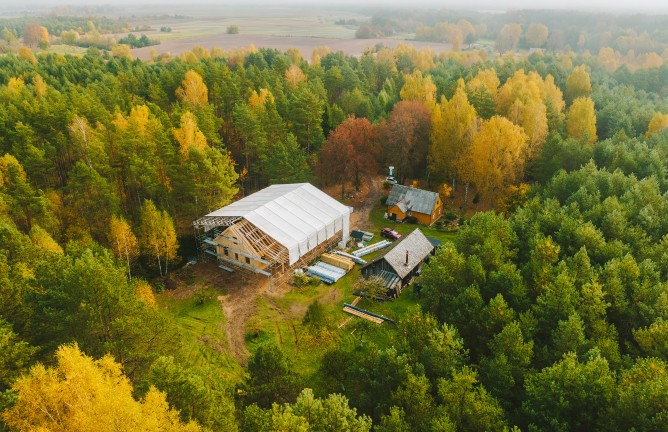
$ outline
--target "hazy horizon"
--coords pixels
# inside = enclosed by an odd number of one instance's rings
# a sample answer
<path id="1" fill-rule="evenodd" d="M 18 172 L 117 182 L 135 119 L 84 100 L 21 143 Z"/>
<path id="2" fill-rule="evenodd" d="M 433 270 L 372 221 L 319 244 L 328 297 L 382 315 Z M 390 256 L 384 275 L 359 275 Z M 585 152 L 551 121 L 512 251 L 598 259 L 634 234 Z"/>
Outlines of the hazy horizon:
<path id="1" fill-rule="evenodd" d="M 668 13 L 668 4 L 663 0 L 638 0 L 630 4 L 629 2 L 598 0 L 563 0 L 559 2 L 539 2 L 527 0 L 506 0 L 501 2 L 492 0 L 453 1 L 425 0 L 408 1 L 404 0 L 365 0 L 361 2 L 353 0 L 341 0 L 317 3 L 307 0 L 253 0 L 245 2 L 241 6 L 237 1 L 205 0 L 196 0 L 192 2 L 185 3 L 181 0 L 144 0 L 140 2 L 128 0 L 29 0 L 20 4 L 10 4 L 0 1 L 0 8 L 19 9 L 28 9 L 34 7 L 80 6 L 109 6 L 113 7 L 132 6 L 140 8 L 155 5 L 195 7 L 199 5 L 208 6 L 214 5 L 232 7 L 253 5 L 264 6 L 277 6 L 286 7 L 300 5 L 310 5 L 319 7 L 328 6 L 354 6 L 360 8 L 378 6 L 388 6 L 398 8 L 424 8 L 483 10 L 505 10 L 528 9 L 562 10 L 566 9 L 611 12 L 623 12 Z"/>

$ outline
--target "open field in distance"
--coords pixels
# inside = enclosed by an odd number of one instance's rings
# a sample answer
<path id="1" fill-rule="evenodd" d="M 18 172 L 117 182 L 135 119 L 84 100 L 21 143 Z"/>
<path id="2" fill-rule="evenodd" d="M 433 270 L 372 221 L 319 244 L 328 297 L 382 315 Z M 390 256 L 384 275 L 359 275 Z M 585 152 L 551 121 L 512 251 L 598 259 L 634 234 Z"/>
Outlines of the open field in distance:
<path id="1" fill-rule="evenodd" d="M 412 34 L 398 35 L 392 38 L 355 39 L 356 26 L 334 24 L 338 19 L 354 19 L 360 22 L 367 21 L 371 17 L 348 11 L 341 11 L 311 8 L 302 9 L 286 8 L 273 8 L 263 11 L 262 17 L 258 17 L 254 11 L 242 8 L 231 9 L 210 9 L 208 16 L 189 14 L 187 10 L 179 11 L 186 18 L 156 18 L 140 17 L 130 21 L 133 26 L 150 26 L 152 30 L 138 33 L 144 33 L 151 38 L 162 41 L 160 45 L 132 50 L 136 57 L 144 60 L 150 58 L 152 48 L 159 54 L 166 53 L 177 55 L 198 46 L 208 49 L 216 47 L 228 50 L 247 47 L 251 44 L 259 48 L 273 48 L 284 51 L 291 47 L 299 49 L 303 57 L 309 59 L 314 48 L 326 46 L 335 52 L 340 50 L 349 55 L 361 55 L 365 49 L 381 43 L 389 47 L 393 47 L 412 38 Z M 418 49 L 428 47 L 433 48 L 437 54 L 452 49 L 449 44 L 442 43 L 409 41 Z M 225 33 L 230 24 L 236 24 L 239 28 L 239 34 L 233 35 Z M 170 27 L 172 32 L 159 32 L 160 27 Z"/>

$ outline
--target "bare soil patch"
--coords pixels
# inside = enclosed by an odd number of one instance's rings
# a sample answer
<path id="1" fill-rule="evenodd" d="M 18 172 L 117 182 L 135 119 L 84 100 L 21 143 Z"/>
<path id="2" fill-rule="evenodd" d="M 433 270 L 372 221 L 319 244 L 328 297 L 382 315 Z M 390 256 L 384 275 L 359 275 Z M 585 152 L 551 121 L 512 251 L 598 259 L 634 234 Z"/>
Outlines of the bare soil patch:
<path id="1" fill-rule="evenodd" d="M 264 277 L 244 275 L 239 273 L 228 273 L 219 269 L 214 262 L 202 262 L 186 268 L 172 276 L 177 284 L 177 289 L 165 292 L 165 295 L 179 299 L 192 298 L 198 291 L 213 288 L 220 294 L 216 297 L 219 302 L 225 316 L 224 331 L 230 352 L 240 365 L 246 366 L 249 354 L 245 342 L 246 325 L 249 319 L 255 312 L 257 306 L 256 299 L 267 290 L 268 280 Z M 201 342 L 207 345 L 212 344 L 213 349 L 222 350 L 222 346 L 213 343 L 213 337 L 204 335 Z"/>
<path id="2" fill-rule="evenodd" d="M 343 203 L 354 208 L 354 212 L 351 215 L 350 221 L 351 229 L 366 229 L 370 227 L 369 219 L 371 211 L 378 203 L 383 193 L 383 187 L 384 177 L 378 176 L 364 180 L 358 192 L 350 181 L 345 186 L 345 199 Z M 337 200 L 341 198 L 341 184 L 326 187 L 322 190 Z"/>
<path id="3" fill-rule="evenodd" d="M 260 277 L 254 277 L 247 280 L 243 280 L 236 284 L 231 285 L 227 287 L 227 295 L 220 296 L 220 303 L 226 318 L 226 324 L 225 328 L 227 341 L 232 354 L 239 364 L 245 367 L 250 354 L 246 346 L 245 339 L 246 325 L 250 317 L 255 313 L 257 306 L 257 298 L 267 290 L 268 280 Z M 237 275 L 238 279 L 243 279 Z"/>
<path id="4" fill-rule="evenodd" d="M 365 182 L 365 194 L 360 194 L 351 204 L 355 210 L 351 216 L 351 228 L 362 230 L 366 230 L 371 227 L 370 218 L 370 214 L 373 209 L 378 203 L 383 193 L 383 184 L 384 180 L 381 176 L 372 178 L 370 181 Z"/>

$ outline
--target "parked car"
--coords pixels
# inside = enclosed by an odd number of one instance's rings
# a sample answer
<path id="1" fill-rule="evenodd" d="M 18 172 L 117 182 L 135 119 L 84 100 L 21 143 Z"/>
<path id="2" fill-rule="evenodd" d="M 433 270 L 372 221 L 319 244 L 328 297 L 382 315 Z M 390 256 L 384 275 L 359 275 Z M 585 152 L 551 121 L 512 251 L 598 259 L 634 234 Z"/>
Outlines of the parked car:
<path id="1" fill-rule="evenodd" d="M 394 185 L 398 183 L 396 179 L 393 177 L 391 176 L 387 176 L 385 180 L 385 183 L 389 184 Z"/>
<path id="2" fill-rule="evenodd" d="M 397 240 L 401 238 L 401 234 L 394 230 L 390 228 L 383 228 L 381 231 L 380 235 L 391 240 Z"/>

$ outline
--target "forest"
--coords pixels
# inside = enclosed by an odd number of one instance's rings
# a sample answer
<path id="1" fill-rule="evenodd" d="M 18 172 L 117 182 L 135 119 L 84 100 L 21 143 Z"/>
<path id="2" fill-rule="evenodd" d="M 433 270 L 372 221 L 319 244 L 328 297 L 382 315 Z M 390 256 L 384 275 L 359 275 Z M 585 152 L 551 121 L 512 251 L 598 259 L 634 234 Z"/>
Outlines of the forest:
<path id="1" fill-rule="evenodd" d="M 482 51 L 451 52 L 440 56 L 402 44 L 395 49 L 376 47 L 358 58 L 320 48 L 306 60 L 295 50 L 248 49 L 227 51 L 197 47 L 177 57 L 142 61 L 92 47 L 82 56 L 35 52 L 26 45 L 0 58 L 0 430 L 369 431 L 659 431 L 668 429 L 668 58 L 665 50 L 654 53 L 661 61 L 646 64 L 610 51 L 495 55 Z M 310 181 L 319 186 L 341 188 L 341 198 L 385 171 L 386 165 L 395 165 L 400 182 L 418 179 L 463 206 L 476 199 L 491 209 L 469 217 L 451 242 L 446 242 L 422 273 L 420 304 L 377 337 L 343 340 L 325 354 L 314 375 L 304 376 L 277 344 L 264 344 L 252 353 L 241 381 L 213 366 L 190 366 L 178 354 L 179 336 L 168 313 L 156 306 L 156 297 L 193 252 L 192 220 L 269 184 Z M 304 320 L 316 337 L 336 332 L 313 304 Z"/>

